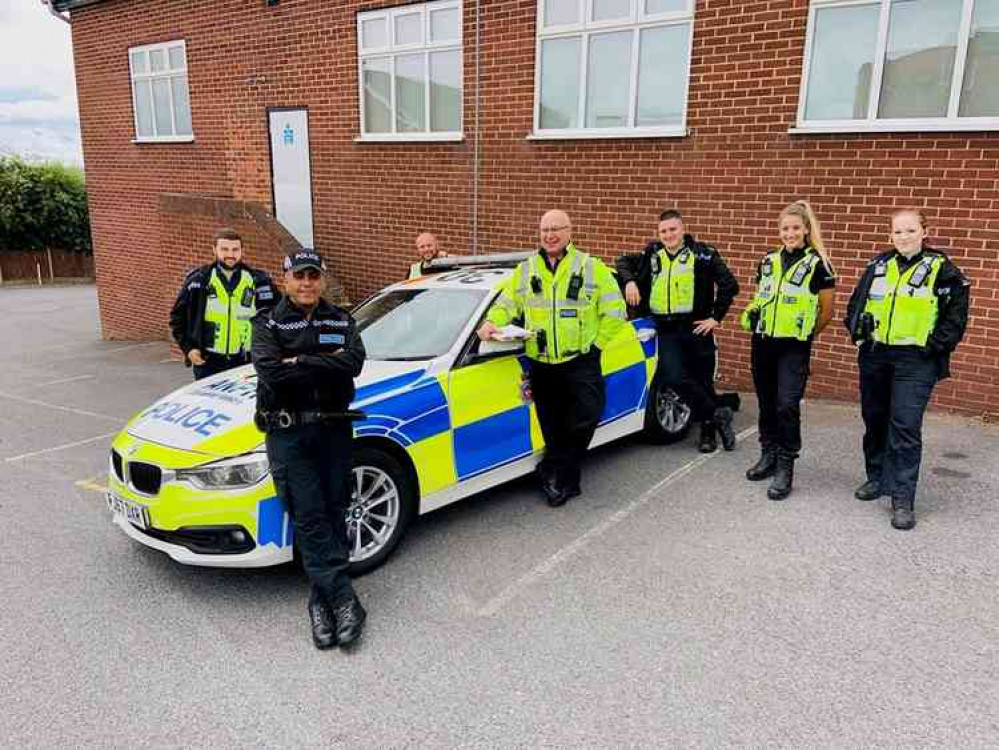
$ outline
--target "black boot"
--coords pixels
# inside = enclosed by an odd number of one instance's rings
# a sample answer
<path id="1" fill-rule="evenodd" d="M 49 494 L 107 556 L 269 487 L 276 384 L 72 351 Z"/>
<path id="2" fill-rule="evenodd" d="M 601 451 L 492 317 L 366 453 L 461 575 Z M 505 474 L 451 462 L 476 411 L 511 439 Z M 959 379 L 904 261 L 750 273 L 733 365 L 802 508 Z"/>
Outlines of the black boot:
<path id="1" fill-rule="evenodd" d="M 776 461 L 776 469 L 767 492 L 768 498 L 772 500 L 781 500 L 787 497 L 792 491 L 795 455 L 791 454 L 782 451 L 778 453 Z"/>
<path id="2" fill-rule="evenodd" d="M 366 617 L 366 612 L 355 594 L 343 600 L 333 608 L 333 613 L 336 620 L 336 637 L 341 647 L 349 645 L 360 637 Z"/>
<path id="3" fill-rule="evenodd" d="M 308 610 L 314 645 L 319 649 L 324 650 L 331 648 L 337 644 L 337 639 L 334 631 L 332 611 L 328 605 L 325 598 L 314 586 L 308 604 Z"/>
<path id="4" fill-rule="evenodd" d="M 751 481 L 759 481 L 771 477 L 776 469 L 777 453 L 776 446 L 768 444 L 761 444 L 761 455 L 758 461 L 746 471 L 746 477 Z"/>
<path id="5" fill-rule="evenodd" d="M 862 501 L 872 501 L 882 496 L 883 494 L 880 481 L 869 479 L 856 489 L 854 493 L 855 498 Z"/>
<path id="6" fill-rule="evenodd" d="M 538 466 L 537 470 L 543 495 L 550 507 L 557 507 L 562 505 L 566 502 L 565 493 L 559 486 L 557 481 L 556 474 L 552 469 L 542 462 Z"/>
<path id="7" fill-rule="evenodd" d="M 730 407 L 718 407 L 714 413 L 714 423 L 720 436 L 724 450 L 729 451 L 734 450 L 736 443 L 736 436 L 733 426 L 733 413 Z"/>
<path id="8" fill-rule="evenodd" d="M 916 525 L 916 521 L 914 509 L 914 501 L 892 498 L 892 509 L 893 513 L 891 523 L 892 527 L 898 530 L 911 530 Z"/>
<path id="9" fill-rule="evenodd" d="M 700 436 L 698 446 L 699 453 L 711 453 L 717 451 L 717 445 L 715 433 L 716 427 L 714 421 L 702 421 L 700 427 Z"/>

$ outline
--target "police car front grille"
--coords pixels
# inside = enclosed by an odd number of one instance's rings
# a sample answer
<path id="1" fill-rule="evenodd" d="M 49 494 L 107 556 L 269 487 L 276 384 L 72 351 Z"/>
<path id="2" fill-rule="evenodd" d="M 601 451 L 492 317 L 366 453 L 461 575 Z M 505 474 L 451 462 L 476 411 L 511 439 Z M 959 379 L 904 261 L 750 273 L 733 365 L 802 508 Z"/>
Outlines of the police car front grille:
<path id="1" fill-rule="evenodd" d="M 130 462 L 128 466 L 128 472 L 129 482 L 136 491 L 148 495 L 156 495 L 160 488 L 162 480 L 162 471 L 158 466 L 142 462 Z"/>
<path id="2" fill-rule="evenodd" d="M 123 462 L 121 454 L 116 450 L 112 449 L 111 454 L 112 465 L 115 477 L 120 481 L 124 483 L 124 477 Z"/>

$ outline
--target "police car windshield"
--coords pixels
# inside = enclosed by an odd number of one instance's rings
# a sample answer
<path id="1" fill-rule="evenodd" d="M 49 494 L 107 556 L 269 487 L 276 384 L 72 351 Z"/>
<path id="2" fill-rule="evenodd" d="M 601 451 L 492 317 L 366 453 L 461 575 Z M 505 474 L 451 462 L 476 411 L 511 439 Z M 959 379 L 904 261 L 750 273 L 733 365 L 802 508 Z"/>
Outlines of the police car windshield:
<path id="1" fill-rule="evenodd" d="M 408 289 L 388 292 L 372 299 L 353 312 L 369 360 L 418 360 L 431 359 L 448 352 L 486 294 L 486 290 L 466 289 Z"/>

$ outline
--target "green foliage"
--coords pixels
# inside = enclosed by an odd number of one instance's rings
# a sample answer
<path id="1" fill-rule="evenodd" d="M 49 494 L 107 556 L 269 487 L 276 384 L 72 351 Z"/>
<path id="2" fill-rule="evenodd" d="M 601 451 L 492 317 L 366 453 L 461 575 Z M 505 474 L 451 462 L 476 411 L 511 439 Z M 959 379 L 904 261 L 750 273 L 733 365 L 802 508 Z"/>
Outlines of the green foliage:
<path id="1" fill-rule="evenodd" d="M 0 250 L 29 251 L 50 248 L 86 253 L 92 252 L 89 215 L 83 173 L 81 169 L 56 163 L 29 164 L 16 157 L 0 157 Z"/>

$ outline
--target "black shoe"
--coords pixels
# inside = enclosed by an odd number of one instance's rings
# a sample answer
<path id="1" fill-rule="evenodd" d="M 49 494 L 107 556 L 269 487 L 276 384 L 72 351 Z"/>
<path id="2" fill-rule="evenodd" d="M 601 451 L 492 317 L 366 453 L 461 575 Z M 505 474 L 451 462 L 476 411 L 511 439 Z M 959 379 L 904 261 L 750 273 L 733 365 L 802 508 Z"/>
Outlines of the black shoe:
<path id="1" fill-rule="evenodd" d="M 715 434 L 715 423 L 712 421 L 703 421 L 700 426 L 700 436 L 698 446 L 699 453 L 711 453 L 717 451 L 717 444 Z"/>
<path id="2" fill-rule="evenodd" d="M 356 596 L 352 595 L 333 608 L 333 615 L 336 621 L 336 638 L 340 646 L 346 646 L 357 640 L 361 635 L 366 617 L 366 612 Z"/>
<path id="3" fill-rule="evenodd" d="M 892 498 L 892 509 L 893 513 L 891 523 L 892 527 L 898 530 L 911 530 L 916 525 L 916 521 L 914 509 L 914 504 L 912 500 L 900 500 Z"/>
<path id="4" fill-rule="evenodd" d="M 727 451 L 733 451 L 736 445 L 736 436 L 733 426 L 733 411 L 728 407 L 720 407 L 715 410 L 714 417 L 714 423 L 721 438 L 723 448 Z"/>
<path id="5" fill-rule="evenodd" d="M 877 499 L 883 495 L 880 482 L 877 480 L 871 480 L 869 479 L 856 489 L 854 493 L 855 498 L 862 501 L 871 501 Z"/>
<path id="6" fill-rule="evenodd" d="M 773 476 L 776 469 L 777 461 L 777 454 L 776 447 L 764 444 L 761 448 L 761 455 L 757 462 L 746 471 L 746 477 L 751 481 L 759 481 L 767 478 Z"/>
<path id="7" fill-rule="evenodd" d="M 772 500 L 781 500 L 787 497 L 792 491 L 793 482 L 794 456 L 789 454 L 779 453 L 776 460 L 776 468 L 770 485 L 767 491 L 768 498 Z"/>
<path id="8" fill-rule="evenodd" d="M 337 640 L 333 624 L 333 614 L 324 597 L 315 590 L 309 599 L 308 610 L 314 645 L 321 650 L 329 649 L 337 645 Z"/>

